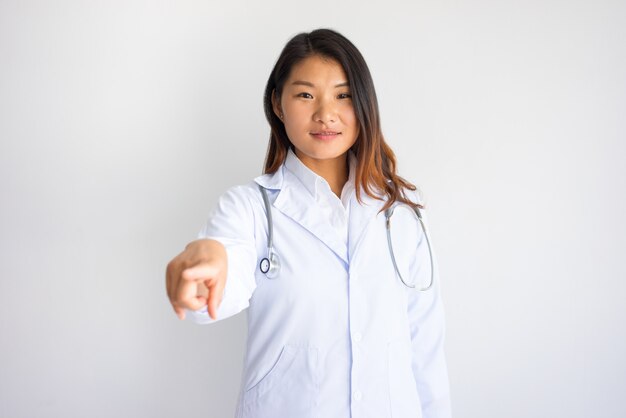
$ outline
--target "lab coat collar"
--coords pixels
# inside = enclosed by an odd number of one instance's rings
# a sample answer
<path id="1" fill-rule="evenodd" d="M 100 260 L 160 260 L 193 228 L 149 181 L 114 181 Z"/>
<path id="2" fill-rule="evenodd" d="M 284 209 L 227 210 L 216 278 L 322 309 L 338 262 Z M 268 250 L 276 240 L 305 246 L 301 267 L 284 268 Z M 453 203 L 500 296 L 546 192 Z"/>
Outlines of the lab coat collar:
<path id="1" fill-rule="evenodd" d="M 276 209 L 302 226 L 319 239 L 347 264 L 348 260 L 348 250 L 344 242 L 318 208 L 315 198 L 316 186 L 318 176 L 304 165 L 290 149 L 284 164 L 274 174 L 267 174 L 256 178 L 254 182 L 270 190 L 279 190 L 272 204 Z"/>
<path id="2" fill-rule="evenodd" d="M 254 179 L 255 182 L 260 185 L 269 190 L 279 190 L 283 189 L 284 173 L 286 169 L 297 178 L 311 195 L 311 196 L 315 197 L 316 187 L 316 177 L 319 177 L 301 162 L 292 150 L 289 148 L 285 161 L 277 171 L 270 174 L 265 174 Z"/>
<path id="3" fill-rule="evenodd" d="M 350 201 L 349 231 L 348 248 L 319 210 L 315 201 L 316 178 L 312 176 L 318 176 L 304 165 L 290 149 L 284 164 L 274 174 L 266 174 L 256 178 L 255 182 L 269 190 L 278 190 L 278 194 L 272 203 L 275 208 L 301 225 L 323 242 L 339 257 L 347 264 L 361 242 L 370 223 L 375 219 L 377 212 L 381 209 L 384 202 L 373 198 L 362 192 L 360 204 L 356 198 L 356 193 L 352 194 Z M 354 182 L 356 166 L 356 158 L 350 154 L 350 181 Z"/>
<path id="4" fill-rule="evenodd" d="M 280 192 L 274 202 L 274 206 L 283 213 L 296 221 L 319 239 L 347 264 L 348 260 L 348 250 L 344 241 L 333 227 L 320 209 L 316 199 L 318 185 L 323 179 L 303 164 L 291 149 L 282 168 L 283 174 L 283 184 Z"/>
<path id="5" fill-rule="evenodd" d="M 282 188 L 283 180 L 283 172 L 281 166 L 276 172 L 269 174 L 264 174 L 254 179 L 257 184 L 269 190 L 279 190 Z"/>

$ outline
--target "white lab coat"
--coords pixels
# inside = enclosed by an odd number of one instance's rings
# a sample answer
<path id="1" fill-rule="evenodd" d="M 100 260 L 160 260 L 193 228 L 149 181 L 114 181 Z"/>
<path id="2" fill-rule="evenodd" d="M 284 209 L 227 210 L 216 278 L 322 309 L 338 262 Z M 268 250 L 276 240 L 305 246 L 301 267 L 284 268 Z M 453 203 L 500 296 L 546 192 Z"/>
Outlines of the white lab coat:
<path id="1" fill-rule="evenodd" d="M 300 161 L 290 152 L 286 162 L 276 173 L 259 177 L 249 184 L 232 188 L 221 197 L 200 236 L 219 240 L 225 245 L 228 257 L 228 274 L 224 298 L 218 310 L 218 321 L 247 308 L 248 330 L 247 348 L 236 418 L 448 418 L 450 411 L 448 380 L 443 348 L 444 334 L 444 316 L 437 277 L 431 290 L 421 292 L 406 288 L 397 277 L 389 253 L 382 202 L 362 194 L 363 205 L 353 195 L 350 202 L 347 245 L 321 214 L 313 197 L 287 166 Z M 397 209 L 392 218 L 395 257 L 404 278 L 426 285 L 430 278 L 428 249 L 414 214 L 409 210 Z M 274 227 L 274 251 L 282 260 L 279 278 L 269 280 L 259 269 L 259 261 L 267 255 L 268 224 L 259 184 L 266 188 L 271 203 Z M 213 323 L 204 309 L 188 315 L 198 323 Z"/>

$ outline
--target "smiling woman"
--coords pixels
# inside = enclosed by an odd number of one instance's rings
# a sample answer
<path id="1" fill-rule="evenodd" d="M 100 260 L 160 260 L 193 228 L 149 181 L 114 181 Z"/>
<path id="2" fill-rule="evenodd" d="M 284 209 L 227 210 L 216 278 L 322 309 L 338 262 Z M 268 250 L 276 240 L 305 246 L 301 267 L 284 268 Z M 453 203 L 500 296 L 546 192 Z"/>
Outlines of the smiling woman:
<path id="1" fill-rule="evenodd" d="M 349 86 L 344 70 L 338 62 L 318 55 L 312 55 L 294 66 L 279 98 L 275 89 L 272 95 L 273 110 L 283 122 L 288 137 L 295 150 L 296 155 L 305 165 L 329 180 L 332 189 L 338 196 L 348 177 L 348 168 L 346 164 L 346 153 L 355 143 L 359 132 L 359 128 L 352 103 Z"/>
<path id="2" fill-rule="evenodd" d="M 393 152 L 385 141 L 382 133 L 377 99 L 374 84 L 368 67 L 361 53 L 349 40 L 336 32 L 322 29 L 308 34 L 304 33 L 296 36 L 285 46 L 268 80 L 265 91 L 264 104 L 266 117 L 271 127 L 270 141 L 265 166 L 265 173 L 275 173 L 285 160 L 288 150 L 293 148 L 293 139 L 288 131 L 292 122 L 285 119 L 280 107 L 280 101 L 285 99 L 283 90 L 289 90 L 293 87 L 326 88 L 325 94 L 335 97 L 334 103 L 343 102 L 346 106 L 336 107 L 346 109 L 342 114 L 349 122 L 347 106 L 351 109 L 356 120 L 358 139 L 350 148 L 356 157 L 355 179 L 357 200 L 361 200 L 361 191 L 375 199 L 380 192 L 388 197 L 383 209 L 388 209 L 396 201 L 420 207 L 419 203 L 407 197 L 407 192 L 416 190 L 415 186 L 405 180 L 396 173 L 396 160 Z M 297 88 L 293 92 L 311 100 L 315 99 L 311 92 Z M 312 81 L 300 78 L 314 74 L 322 85 L 312 86 Z M 307 74 L 297 75 L 297 71 L 306 71 Z M 336 87 L 338 91 L 327 91 L 332 87 Z M 309 112 L 309 116 L 319 116 Z M 345 93 L 350 96 L 348 101 Z M 328 111 L 322 107 L 321 111 Z"/>
<path id="3" fill-rule="evenodd" d="M 212 323 L 248 309 L 248 343 L 237 413 L 238 418 L 315 417 L 450 418 L 450 404 L 446 363 L 443 350 L 444 318 L 437 279 L 423 293 L 403 284 L 405 276 L 411 283 L 426 282 L 431 278 L 432 261 L 427 236 L 413 215 L 394 218 L 397 258 L 388 252 L 389 223 L 385 216 L 399 205 L 419 208 L 413 186 L 396 173 L 394 154 L 386 144 L 381 131 L 374 85 L 362 55 L 351 42 L 337 32 L 323 29 L 295 36 L 285 47 L 270 76 L 265 91 L 265 111 L 271 130 L 264 174 L 248 184 L 232 188 L 220 198 L 199 238 L 168 264 L 167 293 L 179 318 L 189 317 L 199 323 Z"/>

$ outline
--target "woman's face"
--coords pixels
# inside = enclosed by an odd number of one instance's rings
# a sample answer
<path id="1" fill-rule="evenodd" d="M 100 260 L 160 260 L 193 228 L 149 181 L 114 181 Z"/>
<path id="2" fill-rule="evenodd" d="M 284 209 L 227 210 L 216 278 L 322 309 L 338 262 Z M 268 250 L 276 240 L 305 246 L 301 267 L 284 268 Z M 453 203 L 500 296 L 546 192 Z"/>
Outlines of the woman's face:
<path id="1" fill-rule="evenodd" d="M 354 110 L 347 78 L 343 69 L 337 61 L 314 55 L 302 60 L 294 66 L 284 86 L 279 102 L 273 98 L 274 111 L 283 121 L 288 136 L 296 150 L 296 154 L 304 164 L 310 167 L 318 165 L 323 162 L 346 158 L 346 153 L 355 142 L 359 133 L 359 127 Z"/>

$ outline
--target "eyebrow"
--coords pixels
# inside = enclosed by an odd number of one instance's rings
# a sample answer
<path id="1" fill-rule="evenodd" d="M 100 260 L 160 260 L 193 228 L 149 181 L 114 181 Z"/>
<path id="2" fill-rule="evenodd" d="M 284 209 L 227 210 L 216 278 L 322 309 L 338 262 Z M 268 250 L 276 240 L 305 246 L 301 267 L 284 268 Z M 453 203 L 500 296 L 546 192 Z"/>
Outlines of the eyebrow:
<path id="1" fill-rule="evenodd" d="M 290 84 L 295 85 L 300 85 L 307 86 L 313 88 L 316 86 L 312 83 L 307 81 L 299 80 L 297 80 L 293 82 Z M 335 88 L 350 86 L 349 85 L 348 81 L 340 83 L 336 85 L 335 84 Z"/>

